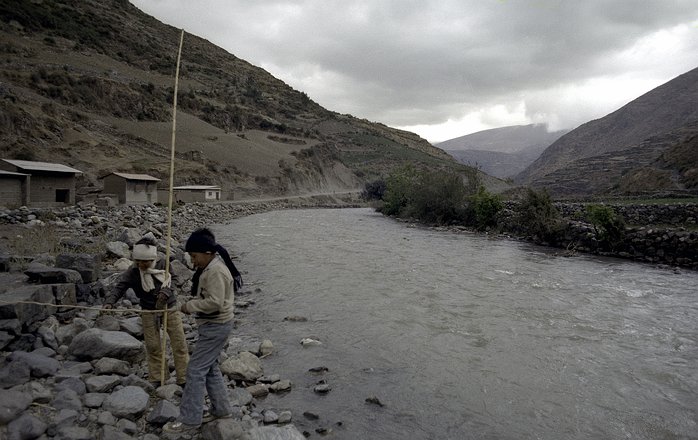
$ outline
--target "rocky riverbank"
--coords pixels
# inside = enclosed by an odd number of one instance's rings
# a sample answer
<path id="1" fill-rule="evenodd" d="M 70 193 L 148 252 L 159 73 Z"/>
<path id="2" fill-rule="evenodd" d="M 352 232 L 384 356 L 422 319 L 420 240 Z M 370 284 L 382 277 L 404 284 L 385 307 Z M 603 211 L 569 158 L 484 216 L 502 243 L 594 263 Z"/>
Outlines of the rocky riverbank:
<path id="1" fill-rule="evenodd" d="M 152 233 L 158 240 L 162 258 L 166 252 L 167 217 L 165 208 L 154 206 L 123 206 L 110 208 L 86 205 L 54 209 L 23 208 L 0 211 L 0 437 L 11 440 L 52 439 L 154 440 L 160 438 L 179 438 L 161 433 L 162 425 L 177 416 L 181 389 L 172 378 L 163 386 L 155 386 L 148 381 L 142 341 L 142 328 L 134 297 L 123 299 L 113 314 L 100 310 L 104 295 L 121 272 L 131 264 L 130 249 L 143 234 Z M 301 411 L 294 408 L 266 408 L 263 398 L 267 393 L 293 393 L 293 384 L 279 372 L 264 371 L 264 358 L 274 354 L 273 341 L 261 340 L 257 336 L 234 334 L 221 357 L 221 368 L 229 382 L 231 400 L 235 408 L 235 417 L 206 423 L 194 439 L 299 439 L 312 433 L 300 433 L 292 423 Z M 197 228 L 264 211 L 295 208 L 361 206 L 353 195 L 345 197 L 328 196 L 241 203 L 181 205 L 173 211 L 170 251 L 173 279 L 180 292 L 189 292 L 192 271 L 185 265 L 183 242 L 191 231 Z M 236 296 L 236 319 L 242 318 L 262 290 L 245 287 Z M 185 331 L 190 344 L 196 336 L 193 318 L 185 316 Z"/>

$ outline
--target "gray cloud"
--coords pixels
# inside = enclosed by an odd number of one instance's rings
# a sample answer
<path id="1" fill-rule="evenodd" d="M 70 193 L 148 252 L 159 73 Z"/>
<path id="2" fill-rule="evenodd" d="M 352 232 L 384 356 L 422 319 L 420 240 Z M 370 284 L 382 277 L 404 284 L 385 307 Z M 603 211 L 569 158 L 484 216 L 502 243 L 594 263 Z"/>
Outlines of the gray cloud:
<path id="1" fill-rule="evenodd" d="M 252 63 L 265 68 L 295 88 L 304 91 L 326 108 L 395 126 L 436 125 L 471 114 L 491 115 L 480 120 L 482 127 L 506 125 L 507 119 L 497 118 L 492 108 L 509 108 L 521 114 L 522 122 L 550 122 L 565 129 L 602 115 L 679 74 L 698 66 L 698 3 L 694 0 L 582 0 L 419 0 L 282 0 L 253 2 L 240 0 L 133 0 L 136 5 L 161 20 L 201 36 Z M 612 79 L 623 81 L 622 87 L 613 87 Z M 467 133 L 468 129 L 464 124 L 462 132 L 451 137 Z"/>

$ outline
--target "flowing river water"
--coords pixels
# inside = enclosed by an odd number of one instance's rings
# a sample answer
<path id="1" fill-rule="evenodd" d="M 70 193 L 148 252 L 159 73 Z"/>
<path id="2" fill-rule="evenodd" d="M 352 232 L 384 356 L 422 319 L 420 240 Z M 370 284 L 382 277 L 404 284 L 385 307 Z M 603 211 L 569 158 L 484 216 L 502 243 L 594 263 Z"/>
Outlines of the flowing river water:
<path id="1" fill-rule="evenodd" d="M 327 439 L 650 439 L 698 438 L 698 273 L 591 256 L 563 257 L 552 250 L 512 240 L 412 226 L 382 216 L 369 209 L 329 209 L 269 212 L 242 218 L 215 228 L 218 240 L 239 255 L 246 282 L 259 291 L 248 296 L 257 303 L 239 315 L 238 335 L 252 334 L 274 341 L 275 352 L 263 361 L 266 372 L 294 382 L 291 393 L 266 397 L 262 407 L 293 411 L 296 427 L 322 439 L 315 429 L 328 429 Z M 325 395 L 314 393 L 313 387 L 323 380 L 333 389 Z M 323 345 L 302 347 L 300 340 L 308 337 L 318 339 Z M 327 366 L 325 374 L 308 372 L 311 367 Z M 308 321 L 284 320 L 292 316 L 304 316 Z M 320 417 L 315 421 L 302 415 L 307 411 Z M 365 401 L 375 396 L 384 406 Z"/>

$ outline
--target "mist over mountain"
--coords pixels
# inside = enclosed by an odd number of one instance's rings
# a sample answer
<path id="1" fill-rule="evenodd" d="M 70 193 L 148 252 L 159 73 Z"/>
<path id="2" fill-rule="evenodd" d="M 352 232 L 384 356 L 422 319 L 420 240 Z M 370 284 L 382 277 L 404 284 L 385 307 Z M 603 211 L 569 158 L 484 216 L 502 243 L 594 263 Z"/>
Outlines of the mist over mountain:
<path id="1" fill-rule="evenodd" d="M 561 137 L 543 152 L 541 156 L 516 177 L 516 183 L 545 188 L 558 195 L 623 194 L 676 190 L 696 190 L 696 175 L 698 168 L 698 160 L 695 146 L 698 133 L 698 69 L 693 69 L 639 97 L 607 116 L 584 124 Z"/>
<path id="2" fill-rule="evenodd" d="M 548 132 L 546 124 L 531 124 L 527 125 L 512 126 L 486 130 L 459 137 L 436 144 L 436 146 L 443 149 L 461 163 L 477 167 L 486 173 L 499 178 L 507 178 L 512 177 L 520 172 L 536 159 L 552 143 L 570 130 Z"/>

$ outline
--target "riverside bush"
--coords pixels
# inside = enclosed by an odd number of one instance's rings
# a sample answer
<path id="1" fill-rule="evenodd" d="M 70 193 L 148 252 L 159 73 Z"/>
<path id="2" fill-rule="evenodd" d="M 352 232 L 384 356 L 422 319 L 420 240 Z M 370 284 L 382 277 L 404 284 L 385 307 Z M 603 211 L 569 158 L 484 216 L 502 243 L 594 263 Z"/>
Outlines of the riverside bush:
<path id="1" fill-rule="evenodd" d="M 501 196 L 490 193 L 481 185 L 477 192 L 471 196 L 468 206 L 471 214 L 469 217 L 473 220 L 468 222 L 470 225 L 471 221 L 477 229 L 484 230 L 489 227 L 494 227 L 497 223 L 497 215 L 503 206 Z"/>
<path id="2" fill-rule="evenodd" d="M 592 223 L 597 239 L 602 246 L 612 250 L 623 240 L 625 229 L 625 222 L 623 218 L 615 212 L 612 207 L 604 205 L 588 205 L 586 208 L 586 215 L 588 220 Z"/>
<path id="3" fill-rule="evenodd" d="M 564 229 L 563 222 L 560 214 L 553 204 L 550 195 L 544 190 L 538 192 L 528 187 L 526 195 L 516 208 L 516 220 L 518 232 L 531 237 L 536 241 L 547 242 L 554 242 L 560 236 L 560 232 Z"/>
<path id="4" fill-rule="evenodd" d="M 460 175 L 454 172 L 436 171 L 418 171 L 411 165 L 406 165 L 390 174 L 386 181 L 386 187 L 383 196 L 383 204 L 379 211 L 387 215 L 393 215 L 403 217 L 411 217 L 424 222 L 443 224 L 459 223 L 463 221 L 466 212 L 467 190 Z"/>

